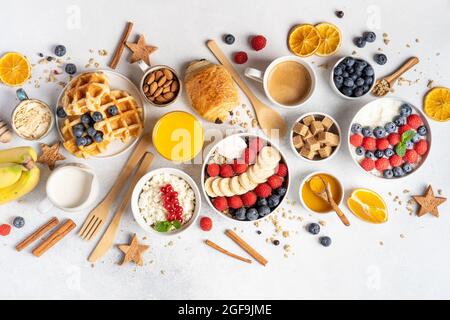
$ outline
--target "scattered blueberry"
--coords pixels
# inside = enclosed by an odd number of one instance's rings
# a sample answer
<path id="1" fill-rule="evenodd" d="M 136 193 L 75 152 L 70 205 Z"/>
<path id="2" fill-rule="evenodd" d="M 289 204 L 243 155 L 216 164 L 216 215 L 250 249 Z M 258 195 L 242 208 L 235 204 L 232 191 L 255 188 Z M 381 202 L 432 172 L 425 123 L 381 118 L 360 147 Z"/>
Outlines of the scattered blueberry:
<path id="1" fill-rule="evenodd" d="M 79 126 L 80 125 L 75 125 L 77 126 L 74 126 L 72 130 L 74 135 L 74 136 L 78 138 L 83 136 L 85 130 L 83 125 Z"/>
<path id="2" fill-rule="evenodd" d="M 412 108 L 410 104 L 406 103 L 402 105 L 401 104 L 400 111 L 400 115 L 406 117 L 410 116 L 412 113 Z"/>
<path id="3" fill-rule="evenodd" d="M 258 212 L 255 208 L 251 208 L 247 210 L 246 215 L 246 216 L 249 221 L 253 221 L 258 219 L 259 218 L 259 214 Z"/>
<path id="4" fill-rule="evenodd" d="M 275 194 L 276 194 L 281 197 L 285 195 L 287 193 L 287 189 L 283 187 L 281 187 L 275 190 Z"/>
<path id="5" fill-rule="evenodd" d="M 366 126 L 367 127 L 363 127 L 362 130 L 362 134 L 364 137 L 368 137 L 372 135 L 372 129 L 370 127 Z"/>
<path id="6" fill-rule="evenodd" d="M 407 141 L 406 144 L 407 149 L 413 149 L 414 147 L 414 143 L 410 140 L 411 141 Z"/>
<path id="7" fill-rule="evenodd" d="M 387 148 L 384 152 L 385 156 L 389 158 L 393 156 L 395 153 L 393 149 L 391 148 Z"/>
<path id="8" fill-rule="evenodd" d="M 353 91 L 355 97 L 359 97 L 363 96 L 365 92 L 364 91 L 363 87 L 357 87 L 354 91 L 354 93 Z"/>
<path id="9" fill-rule="evenodd" d="M 268 204 L 266 199 L 264 198 L 260 198 L 259 200 L 258 198 L 257 205 L 258 207 L 267 206 Z"/>
<path id="10" fill-rule="evenodd" d="M 405 125 L 407 120 L 405 116 L 399 115 L 395 117 L 394 118 L 394 123 L 399 127 Z"/>
<path id="11" fill-rule="evenodd" d="M 411 140 L 411 142 L 416 143 L 420 140 L 421 140 L 421 135 L 418 133 L 416 133 Z"/>
<path id="12" fill-rule="evenodd" d="M 89 146 L 90 145 L 94 142 L 92 137 L 88 136 L 85 137 L 86 141 L 86 142 L 85 146 Z"/>
<path id="13" fill-rule="evenodd" d="M 103 115 L 99 112 L 97 111 L 92 114 L 92 118 L 95 122 L 99 122 L 103 120 Z"/>
<path id="14" fill-rule="evenodd" d="M 321 245 L 325 247 L 329 247 L 330 246 L 332 242 L 331 238 L 327 236 L 322 236 L 324 237 L 320 237 L 319 241 Z"/>
<path id="15" fill-rule="evenodd" d="M 427 130 L 425 126 L 420 126 L 417 130 L 418 134 L 422 136 L 425 136 L 427 134 Z"/>
<path id="16" fill-rule="evenodd" d="M 66 73 L 69 73 L 67 74 L 72 75 L 76 73 L 77 71 L 77 69 L 75 65 L 71 63 L 67 63 L 69 64 L 66 64 L 65 69 Z"/>
<path id="17" fill-rule="evenodd" d="M 61 106 L 60 105 L 57 109 L 57 116 L 60 118 L 66 118 L 67 116 L 67 115 L 63 107 Z"/>
<path id="18" fill-rule="evenodd" d="M 308 232 L 310 232 L 312 234 L 316 235 L 320 233 L 320 225 L 316 223 L 312 223 L 308 225 Z"/>
<path id="19" fill-rule="evenodd" d="M 387 60 L 387 58 L 385 54 L 375 54 L 374 59 L 377 64 L 382 65 L 386 64 Z"/>
<path id="20" fill-rule="evenodd" d="M 103 141 L 103 133 L 99 131 L 97 131 L 97 132 L 94 137 L 93 136 L 95 142 L 100 143 Z"/>
<path id="21" fill-rule="evenodd" d="M 366 44 L 366 42 L 363 37 L 356 37 L 354 40 L 354 44 L 359 48 L 364 48 Z"/>
<path id="22" fill-rule="evenodd" d="M 279 205 L 280 201 L 280 197 L 276 195 L 273 195 L 268 198 L 268 205 L 270 208 L 274 208 Z"/>
<path id="23" fill-rule="evenodd" d="M 76 140 L 76 145 L 79 147 L 85 146 L 87 143 L 87 139 L 84 137 L 78 137 Z"/>
<path id="24" fill-rule="evenodd" d="M 362 127 L 359 123 L 354 123 L 353 125 L 352 123 L 351 132 L 357 134 L 361 133 Z"/>
<path id="25" fill-rule="evenodd" d="M 360 146 L 355 149 L 355 153 L 359 156 L 361 156 L 365 154 L 365 150 L 364 147 Z"/>
<path id="26" fill-rule="evenodd" d="M 378 158 L 378 159 L 383 157 L 384 156 L 384 152 L 381 150 L 376 150 L 374 153 L 375 157 Z"/>
<path id="27" fill-rule="evenodd" d="M 231 45 L 235 42 L 235 38 L 232 34 L 228 34 L 224 36 L 224 40 L 226 44 Z"/>
<path id="28" fill-rule="evenodd" d="M 54 50 L 55 55 L 59 57 L 61 57 L 65 55 L 66 53 L 66 47 L 62 45 L 57 45 Z"/>
<path id="29" fill-rule="evenodd" d="M 370 31 L 366 32 L 364 32 L 363 35 L 363 39 L 367 42 L 371 43 L 375 41 L 376 39 L 376 34 L 374 32 Z"/>
<path id="30" fill-rule="evenodd" d="M 343 64 L 346 66 L 351 67 L 354 65 L 355 61 L 355 59 L 351 57 L 347 57 L 343 60 Z"/>
<path id="31" fill-rule="evenodd" d="M 108 113 L 112 116 L 116 116 L 119 112 L 118 107 L 114 105 L 108 108 Z"/>
<path id="32" fill-rule="evenodd" d="M 236 210 L 233 215 L 235 219 L 242 221 L 246 220 L 246 210 L 243 206 L 242 208 Z"/>
<path id="33" fill-rule="evenodd" d="M 25 224 L 25 219 L 22 217 L 19 216 L 14 218 L 13 223 L 14 227 L 18 228 L 18 229 L 22 228 Z"/>
<path id="34" fill-rule="evenodd" d="M 375 136 L 377 138 L 381 138 L 385 137 L 386 133 L 386 131 L 383 127 L 379 126 L 377 127 L 373 130 L 374 137 Z"/>
<path id="35" fill-rule="evenodd" d="M 366 150 L 365 157 L 371 159 L 375 158 L 375 156 L 374 152 L 368 150 L 367 152 Z"/>
<path id="36" fill-rule="evenodd" d="M 405 173 L 409 173 L 412 172 L 413 169 L 410 163 L 405 163 L 402 167 L 402 168 Z"/>
<path id="37" fill-rule="evenodd" d="M 268 215 L 271 211 L 269 207 L 267 206 L 261 206 L 260 208 L 259 206 L 257 210 L 260 217 L 264 217 Z"/>
<path id="38" fill-rule="evenodd" d="M 387 134 L 394 132 L 396 130 L 396 126 L 395 123 L 391 122 L 389 122 L 385 125 L 384 129 L 385 128 L 386 133 L 389 133 Z"/>
<path id="39" fill-rule="evenodd" d="M 335 12 L 336 16 L 339 18 L 343 18 L 344 16 L 344 12 L 340 10 L 339 10 Z"/>
<path id="40" fill-rule="evenodd" d="M 393 175 L 396 177 L 400 177 L 404 175 L 404 172 L 402 168 L 400 167 L 394 167 L 393 170 Z"/>
<path id="41" fill-rule="evenodd" d="M 390 179 L 391 177 L 392 179 L 394 175 L 392 170 L 390 169 L 386 169 L 385 171 L 384 169 L 383 175 L 384 177 Z"/>
<path id="42" fill-rule="evenodd" d="M 365 72 L 363 73 L 367 76 L 372 76 L 374 75 L 374 71 L 372 67 L 370 66 L 366 66 L 363 71 Z"/>
<path id="43" fill-rule="evenodd" d="M 94 137 L 96 135 L 97 131 L 95 128 L 91 127 L 90 127 L 86 129 L 87 134 L 91 137 Z"/>
<path id="44" fill-rule="evenodd" d="M 93 121 L 89 113 L 86 113 L 82 115 L 80 120 L 82 124 L 86 125 L 90 125 L 92 122 Z"/>

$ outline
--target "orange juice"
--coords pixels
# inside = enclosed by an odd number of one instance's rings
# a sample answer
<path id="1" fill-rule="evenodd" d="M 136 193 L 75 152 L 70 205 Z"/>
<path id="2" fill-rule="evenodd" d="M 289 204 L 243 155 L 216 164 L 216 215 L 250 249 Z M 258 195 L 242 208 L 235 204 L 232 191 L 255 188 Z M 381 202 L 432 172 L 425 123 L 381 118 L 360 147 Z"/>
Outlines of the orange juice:
<path id="1" fill-rule="evenodd" d="M 305 205 L 310 209 L 315 212 L 320 213 L 326 213 L 331 212 L 332 208 L 330 204 L 316 194 L 317 192 L 321 192 L 325 186 L 323 182 L 320 178 L 322 178 L 329 183 L 334 200 L 338 205 L 342 199 L 343 191 L 341 185 L 337 179 L 329 174 L 322 173 L 313 176 L 306 181 L 303 186 L 301 192 L 301 196 Z"/>
<path id="2" fill-rule="evenodd" d="M 167 114 L 160 118 L 153 130 L 153 144 L 160 155 L 169 160 L 176 162 L 184 162 L 192 159 L 202 150 L 204 142 L 204 131 L 202 126 L 198 120 L 191 114 L 183 111 L 174 111 Z"/>

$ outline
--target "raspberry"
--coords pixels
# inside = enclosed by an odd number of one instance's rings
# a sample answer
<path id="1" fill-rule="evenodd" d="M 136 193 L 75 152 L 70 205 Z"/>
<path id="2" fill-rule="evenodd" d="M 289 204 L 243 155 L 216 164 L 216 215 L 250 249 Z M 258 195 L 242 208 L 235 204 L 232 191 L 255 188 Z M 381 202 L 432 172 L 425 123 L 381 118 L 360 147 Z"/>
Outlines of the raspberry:
<path id="1" fill-rule="evenodd" d="M 423 139 L 421 140 L 415 144 L 414 149 L 419 155 L 423 156 L 427 152 L 428 148 L 428 144 L 426 140 Z"/>
<path id="2" fill-rule="evenodd" d="M 281 177 L 277 175 L 274 175 L 270 177 L 267 182 L 270 186 L 273 189 L 277 189 L 283 185 L 283 183 L 284 179 Z"/>
<path id="3" fill-rule="evenodd" d="M 237 174 L 241 174 L 245 172 L 247 170 L 248 166 L 247 164 L 243 163 L 240 162 L 242 161 L 234 160 L 232 167 L 233 171 Z"/>
<path id="4" fill-rule="evenodd" d="M 200 221 L 200 227 L 202 230 L 207 232 L 212 230 L 213 223 L 211 219 L 208 217 L 202 217 Z"/>
<path id="5" fill-rule="evenodd" d="M 242 201 L 244 206 L 248 207 L 252 207 L 256 202 L 257 201 L 257 197 L 255 193 L 253 191 L 249 191 L 241 196 Z"/>
<path id="6" fill-rule="evenodd" d="M 390 164 L 388 159 L 384 158 L 380 158 L 375 161 L 375 167 L 377 170 L 382 172 L 383 171 L 389 168 Z"/>
<path id="7" fill-rule="evenodd" d="M 416 163 L 418 159 L 418 153 L 414 150 L 407 150 L 403 159 L 404 161 L 409 163 L 412 164 Z"/>
<path id="8" fill-rule="evenodd" d="M 229 197 L 227 200 L 228 201 L 228 205 L 230 208 L 237 209 L 241 208 L 243 206 L 243 202 L 241 198 L 241 197 L 236 195 L 236 196 Z"/>
<path id="9" fill-rule="evenodd" d="M 413 129 L 407 124 L 402 126 L 398 129 L 398 133 L 401 135 L 405 132 Z"/>
<path id="10" fill-rule="evenodd" d="M 226 211 L 224 210 L 228 209 L 228 203 L 226 198 L 224 197 L 218 197 L 214 198 L 212 202 L 213 202 L 214 207 L 219 211 Z"/>
<path id="11" fill-rule="evenodd" d="M 374 169 L 375 168 L 375 164 L 374 160 L 368 158 L 364 158 L 361 162 L 360 164 L 363 169 L 367 171 L 370 171 Z"/>
<path id="12" fill-rule="evenodd" d="M 259 51 L 265 48 L 267 43 L 267 41 L 265 37 L 261 35 L 256 35 L 258 36 L 253 37 L 251 41 L 251 45 L 252 47 L 255 51 Z"/>
<path id="13" fill-rule="evenodd" d="M 390 145 L 394 146 L 398 144 L 399 143 L 401 139 L 399 134 L 397 133 L 392 133 L 388 135 L 388 140 L 390 144 Z"/>
<path id="14" fill-rule="evenodd" d="M 376 149 L 376 142 L 375 138 L 371 137 L 365 137 L 363 140 L 362 146 L 363 146 L 365 150 L 370 151 L 375 151 Z"/>
<path id="15" fill-rule="evenodd" d="M 384 151 L 385 150 L 390 146 L 389 142 L 387 138 L 380 138 L 382 139 L 377 139 L 376 144 L 377 149 Z"/>
<path id="16" fill-rule="evenodd" d="M 258 185 L 255 190 L 256 193 L 258 197 L 262 198 L 266 198 L 272 195 L 272 190 L 269 184 L 265 183 Z"/>
<path id="17" fill-rule="evenodd" d="M 248 60 L 248 56 L 246 52 L 240 51 L 242 52 L 237 52 L 234 57 L 234 59 L 235 63 L 239 64 L 243 64 L 247 62 Z"/>
<path id="18" fill-rule="evenodd" d="M 407 120 L 407 124 L 412 128 L 416 130 L 418 128 L 423 125 L 423 122 L 420 116 L 416 114 L 411 114 L 413 115 L 408 116 Z"/>
<path id="19" fill-rule="evenodd" d="M 402 157 L 399 156 L 395 154 L 395 155 L 392 156 L 389 160 L 390 164 L 392 167 L 396 167 L 400 166 L 403 162 L 403 161 Z"/>
<path id="20" fill-rule="evenodd" d="M 209 164 L 207 168 L 207 172 L 210 177 L 214 177 L 218 176 L 220 172 L 220 168 L 219 165 L 215 164 Z"/>
<path id="21" fill-rule="evenodd" d="M 243 155 L 243 159 L 246 164 L 253 164 L 255 161 L 256 157 L 256 153 L 252 150 L 248 148 L 246 150 L 245 148 Z"/>
<path id="22" fill-rule="evenodd" d="M 249 149 L 253 150 L 256 153 L 260 152 L 261 150 L 265 145 L 264 141 L 262 139 L 258 138 L 253 138 L 249 143 Z"/>
<path id="23" fill-rule="evenodd" d="M 278 167 L 277 172 L 276 174 L 281 177 L 286 177 L 288 173 L 288 169 L 286 164 L 282 163 L 280 163 Z"/>
<path id="24" fill-rule="evenodd" d="M 221 177 L 228 178 L 233 176 L 234 174 L 232 166 L 228 164 L 222 164 L 220 168 L 220 173 Z"/>
<path id="25" fill-rule="evenodd" d="M 363 139 L 363 137 L 362 136 L 358 134 L 355 134 L 350 137 L 350 142 L 354 147 L 358 147 L 362 145 Z"/>
<path id="26" fill-rule="evenodd" d="M 0 235 L 3 236 L 8 236 L 11 230 L 11 226 L 7 224 L 4 224 L 0 225 Z"/>

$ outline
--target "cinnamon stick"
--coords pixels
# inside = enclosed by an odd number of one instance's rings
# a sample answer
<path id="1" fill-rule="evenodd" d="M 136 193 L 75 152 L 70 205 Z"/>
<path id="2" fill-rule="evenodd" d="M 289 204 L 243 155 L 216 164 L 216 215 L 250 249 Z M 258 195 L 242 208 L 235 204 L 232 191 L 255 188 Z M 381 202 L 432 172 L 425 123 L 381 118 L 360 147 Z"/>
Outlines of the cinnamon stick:
<path id="1" fill-rule="evenodd" d="M 16 250 L 19 252 L 26 248 L 35 241 L 40 238 L 48 232 L 59 224 L 59 220 L 55 217 L 52 218 L 52 219 L 42 226 L 29 236 L 26 238 L 16 246 Z"/>
<path id="2" fill-rule="evenodd" d="M 127 41 L 132 31 L 133 27 L 133 23 L 131 22 L 127 22 L 127 25 L 125 30 L 122 36 L 111 61 L 109 65 L 110 69 L 111 68 L 115 70 L 119 62 L 125 47 Z"/>
<path id="3" fill-rule="evenodd" d="M 206 240 L 205 243 L 209 246 L 218 251 L 224 254 L 234 258 L 241 261 L 248 263 L 252 263 L 253 262 L 249 259 L 247 259 L 232 253 L 221 247 L 213 242 L 209 240 Z"/>
<path id="4" fill-rule="evenodd" d="M 67 219 L 63 224 L 46 239 L 37 247 L 32 252 L 34 256 L 39 257 L 41 256 L 55 245 L 61 240 L 72 230 L 76 227 L 76 225 L 71 219 Z"/>
<path id="5" fill-rule="evenodd" d="M 265 258 L 261 255 L 247 243 L 234 232 L 231 230 L 226 230 L 225 234 L 230 238 L 249 254 L 258 261 L 261 265 L 265 266 L 268 262 Z"/>

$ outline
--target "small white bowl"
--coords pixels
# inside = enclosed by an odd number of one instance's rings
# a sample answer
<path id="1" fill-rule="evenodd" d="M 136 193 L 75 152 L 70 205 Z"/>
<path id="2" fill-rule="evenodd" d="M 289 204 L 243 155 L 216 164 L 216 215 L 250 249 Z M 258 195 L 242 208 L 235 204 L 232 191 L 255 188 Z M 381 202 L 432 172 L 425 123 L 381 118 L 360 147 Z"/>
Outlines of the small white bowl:
<path id="1" fill-rule="evenodd" d="M 329 172 L 325 171 L 317 171 L 309 174 L 303 179 L 300 185 L 299 191 L 299 195 L 300 201 L 305 209 L 310 212 L 316 214 L 327 214 L 334 211 L 331 209 L 330 211 L 326 212 L 318 212 L 314 211 L 307 206 L 303 199 L 302 195 L 302 191 L 304 186 L 312 177 L 316 175 L 323 174 L 331 176 L 336 179 L 336 180 L 339 184 L 342 191 L 342 192 L 341 196 L 339 200 L 336 204 L 339 206 L 341 205 L 344 198 L 344 187 L 340 179 L 339 179 L 334 175 Z"/>
<path id="2" fill-rule="evenodd" d="M 345 99 L 352 100 L 356 100 L 361 98 L 365 96 L 370 93 L 373 89 L 375 85 L 376 81 L 376 75 L 375 70 L 371 64 L 365 59 L 360 57 L 353 57 L 351 58 L 363 60 L 370 66 L 374 69 L 373 82 L 370 88 L 366 93 L 359 97 L 349 97 L 340 92 L 339 90 L 334 83 L 334 71 L 337 66 L 346 58 L 349 56 L 345 56 L 338 60 L 331 70 L 330 79 L 330 84 L 333 90 L 340 96 Z"/>
<path id="3" fill-rule="evenodd" d="M 325 113 L 319 112 L 309 112 L 299 117 L 293 124 L 290 131 L 290 137 L 289 135 L 290 145 L 292 150 L 297 157 L 302 159 L 307 162 L 311 163 L 315 163 L 322 162 L 329 160 L 337 154 L 340 149 L 342 142 L 342 136 L 340 127 L 338 123 L 334 118 L 329 115 Z M 293 143 L 293 131 L 296 123 L 300 122 L 302 120 L 306 117 L 311 116 L 309 115 L 320 116 L 330 118 L 333 122 L 336 130 L 331 130 L 331 132 L 339 135 L 339 144 L 335 148 L 331 155 L 329 157 L 321 159 L 311 160 L 304 157 L 298 152 Z"/>
<path id="4" fill-rule="evenodd" d="M 210 206 L 214 212 L 227 219 L 239 223 L 251 223 L 265 219 L 275 213 L 276 209 L 266 216 L 253 221 L 243 221 L 235 219 L 217 210 L 212 203 L 208 195 L 205 190 L 204 183 L 206 179 L 205 173 L 208 162 L 214 152 L 217 148 L 218 144 L 225 140 L 225 139 L 238 137 L 245 138 L 259 138 L 267 142 L 272 146 L 276 148 L 276 150 L 280 152 L 282 161 L 285 163 L 288 168 L 288 174 L 286 178 L 286 188 L 287 190 L 285 196 L 283 196 L 277 208 L 281 207 L 283 203 L 287 198 L 289 192 L 290 186 L 290 169 L 285 156 L 279 148 L 273 143 L 268 139 L 258 135 L 249 133 L 237 133 L 229 136 L 215 143 L 206 156 L 202 167 L 201 180 L 201 186 L 202 190 L 207 202 Z"/>
<path id="5" fill-rule="evenodd" d="M 138 182 L 135 187 L 131 199 L 131 205 L 132 211 L 134 218 L 141 228 L 147 232 L 148 232 L 164 236 L 168 236 L 177 235 L 184 231 L 194 224 L 198 217 L 201 207 L 201 197 L 200 192 L 196 184 L 192 178 L 184 172 L 180 170 L 173 168 L 162 168 L 153 170 L 144 175 Z M 138 205 L 138 201 L 143 188 L 146 183 L 154 176 L 162 173 L 174 175 L 181 178 L 187 182 L 192 189 L 195 195 L 195 199 L 196 203 L 193 215 L 189 221 L 185 224 L 180 229 L 165 233 L 156 231 L 154 228 L 147 224 L 140 212 Z"/>

